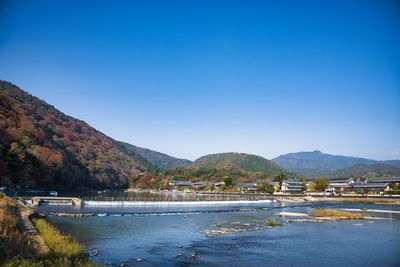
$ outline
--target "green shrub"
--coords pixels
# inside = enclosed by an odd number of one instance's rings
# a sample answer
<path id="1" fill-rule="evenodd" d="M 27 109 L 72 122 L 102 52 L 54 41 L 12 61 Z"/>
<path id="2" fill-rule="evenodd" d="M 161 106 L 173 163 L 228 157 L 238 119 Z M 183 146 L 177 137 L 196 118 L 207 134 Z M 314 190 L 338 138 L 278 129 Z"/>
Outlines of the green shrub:
<path id="1" fill-rule="evenodd" d="M 257 184 L 257 190 L 263 192 L 271 194 L 274 193 L 274 188 L 271 184 L 265 183 L 260 183 L 262 184 Z"/>
<path id="2" fill-rule="evenodd" d="M 214 191 L 215 190 L 215 186 L 213 185 L 207 185 L 204 189 L 204 191 Z"/>
<path id="3" fill-rule="evenodd" d="M 279 226 L 283 226 L 284 224 L 282 222 L 274 221 L 270 219 L 267 221 L 267 225 L 273 227 Z"/>

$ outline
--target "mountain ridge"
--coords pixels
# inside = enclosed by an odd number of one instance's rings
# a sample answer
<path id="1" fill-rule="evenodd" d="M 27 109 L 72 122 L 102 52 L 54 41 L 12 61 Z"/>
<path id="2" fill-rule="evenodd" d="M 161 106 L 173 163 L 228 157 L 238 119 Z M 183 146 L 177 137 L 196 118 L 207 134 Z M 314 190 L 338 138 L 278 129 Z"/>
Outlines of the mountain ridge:
<path id="1" fill-rule="evenodd" d="M 318 176 L 326 176 L 331 177 L 337 170 L 351 167 L 360 164 L 364 165 L 385 164 L 393 165 L 395 168 L 398 163 L 400 166 L 400 160 L 394 160 L 380 161 L 357 157 L 338 155 L 333 155 L 322 152 L 318 150 L 313 151 L 304 151 L 285 154 L 272 159 L 272 161 L 289 171 L 305 175 L 314 178 Z"/>
<path id="2" fill-rule="evenodd" d="M 173 157 L 164 153 L 159 152 L 145 148 L 139 147 L 125 142 L 119 141 L 115 141 L 117 142 L 122 146 L 124 146 L 129 150 L 134 152 L 140 155 L 148 160 L 154 164 L 161 169 L 165 170 L 177 167 L 183 167 L 192 164 L 192 161 L 185 159 L 184 159 Z"/>
<path id="3" fill-rule="evenodd" d="M 195 175 L 208 177 L 212 177 L 216 175 L 220 178 L 226 175 L 233 174 L 237 177 L 261 177 L 272 176 L 283 171 L 293 177 L 304 176 L 309 177 L 326 176 L 331 177 L 354 174 L 361 175 L 397 175 L 400 164 L 400 160 L 379 161 L 361 158 L 326 154 L 320 151 L 302 152 L 285 154 L 271 160 L 253 154 L 231 152 L 211 154 L 203 156 L 194 161 L 176 158 L 163 153 L 115 140 L 92 127 L 85 122 L 65 114 L 43 100 L 33 96 L 11 83 L 0 80 L 0 185 L 13 185 L 64 188 L 91 187 L 126 187 L 131 175 L 138 172 L 156 172 L 173 169 L 172 173 Z M 361 171 L 366 169 L 366 174 Z"/>
<path id="4" fill-rule="evenodd" d="M 193 162 L 192 166 L 214 168 L 227 169 L 231 169 L 235 168 L 242 169 L 248 171 L 260 171 L 268 173 L 273 172 L 277 173 L 278 172 L 283 171 L 283 169 L 273 162 L 267 159 L 260 156 L 245 153 L 229 152 L 219 153 L 206 155 L 199 158 Z"/>
<path id="5" fill-rule="evenodd" d="M 0 181 L 2 185 L 17 185 L 22 186 L 49 187 L 63 189 L 82 187 L 122 187 L 126 186 L 132 173 L 157 170 L 155 165 L 137 153 L 128 154 L 117 147 L 113 139 L 92 127 L 85 122 L 65 114 L 43 100 L 31 95 L 13 84 L 5 81 L 0 81 Z"/>
<path id="6" fill-rule="evenodd" d="M 334 178 L 351 177 L 371 177 L 394 176 L 400 176 L 400 169 L 392 165 L 383 163 L 378 163 L 369 165 L 363 164 L 357 164 L 350 167 L 340 169 L 333 172 L 331 176 Z"/>
<path id="7" fill-rule="evenodd" d="M 166 174 L 177 180 L 186 180 L 199 181 L 203 180 L 208 181 L 221 181 L 228 177 L 237 182 L 249 180 L 270 179 L 278 174 L 287 172 L 271 161 L 260 156 L 245 153 L 227 152 L 206 155 L 201 157 L 194 161 L 191 165 L 183 167 L 178 167 L 167 171 Z"/>

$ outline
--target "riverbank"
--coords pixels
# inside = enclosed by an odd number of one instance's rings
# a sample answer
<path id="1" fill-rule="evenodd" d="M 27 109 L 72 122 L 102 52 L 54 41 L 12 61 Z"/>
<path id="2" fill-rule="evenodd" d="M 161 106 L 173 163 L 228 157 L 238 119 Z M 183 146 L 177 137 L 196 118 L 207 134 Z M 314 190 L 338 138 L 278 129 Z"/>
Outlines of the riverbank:
<path id="1" fill-rule="evenodd" d="M 83 266 L 87 267 L 98 266 L 89 262 L 89 255 L 85 252 L 84 248 L 71 237 L 63 234 L 47 221 L 36 216 L 30 208 L 18 203 L 16 200 L 3 196 L 0 200 L 0 265 L 5 266 L 35 266 L 39 267 L 56 266 L 64 267 L 75 266 Z"/>
<path id="2" fill-rule="evenodd" d="M 394 198 L 372 197 L 329 197 L 301 196 L 273 196 L 278 202 L 289 203 L 313 202 L 328 202 L 351 203 L 356 203 L 377 204 L 400 204 L 400 198 Z"/>

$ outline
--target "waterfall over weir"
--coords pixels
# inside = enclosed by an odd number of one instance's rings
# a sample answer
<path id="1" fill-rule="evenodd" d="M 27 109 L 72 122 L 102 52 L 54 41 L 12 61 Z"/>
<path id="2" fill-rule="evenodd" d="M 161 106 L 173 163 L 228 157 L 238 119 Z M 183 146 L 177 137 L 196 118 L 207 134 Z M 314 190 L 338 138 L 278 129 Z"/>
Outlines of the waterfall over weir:
<path id="1" fill-rule="evenodd" d="M 87 200 L 83 202 L 83 206 L 90 207 L 164 207 L 183 207 L 188 206 L 186 207 L 193 206 L 217 206 L 240 205 L 257 205 L 267 203 L 275 202 L 275 200 L 243 200 L 221 201 L 99 201 Z"/>

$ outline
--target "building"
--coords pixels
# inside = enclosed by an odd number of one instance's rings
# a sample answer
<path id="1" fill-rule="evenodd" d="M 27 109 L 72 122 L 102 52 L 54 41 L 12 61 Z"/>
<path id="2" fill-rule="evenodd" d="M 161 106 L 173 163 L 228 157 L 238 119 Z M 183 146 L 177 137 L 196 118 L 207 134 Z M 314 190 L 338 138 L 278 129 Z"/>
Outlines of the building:
<path id="1" fill-rule="evenodd" d="M 390 190 L 389 183 L 356 183 L 351 186 L 351 187 L 354 192 L 360 193 L 377 192 L 382 192 L 380 193 L 386 192 Z"/>
<path id="2" fill-rule="evenodd" d="M 330 181 L 329 188 L 334 188 L 337 193 L 343 192 L 349 189 L 355 182 L 353 178 L 350 178 L 346 179 L 339 179 Z"/>
<path id="3" fill-rule="evenodd" d="M 257 185 L 264 184 L 269 184 L 274 187 L 278 183 L 268 180 L 257 180 L 256 182 L 244 183 L 238 183 L 234 185 L 234 187 L 239 188 L 246 191 L 256 191 L 257 189 Z"/>
<path id="4" fill-rule="evenodd" d="M 257 180 L 256 183 L 259 184 L 269 184 L 274 187 L 277 186 L 275 185 L 280 183 L 276 182 L 268 180 Z"/>
<path id="5" fill-rule="evenodd" d="M 209 185 L 213 185 L 212 184 L 211 182 L 203 181 L 198 181 L 200 182 L 196 182 L 192 183 L 192 186 L 196 188 L 203 188 Z"/>
<path id="6" fill-rule="evenodd" d="M 238 183 L 234 185 L 234 187 L 239 188 L 242 190 L 247 191 L 256 191 L 257 189 L 257 183 L 253 182 L 255 183 Z"/>
<path id="7" fill-rule="evenodd" d="M 192 186 L 192 182 L 188 181 L 177 181 L 173 180 L 169 182 L 169 185 L 172 187 L 179 189 L 187 189 L 191 187 Z"/>
<path id="8" fill-rule="evenodd" d="M 290 193 L 295 192 L 300 192 L 304 191 L 304 187 L 302 182 L 294 181 L 283 181 L 281 187 L 281 191 L 284 192 Z"/>
<path id="9" fill-rule="evenodd" d="M 221 181 L 223 182 L 215 182 L 214 185 L 216 187 L 220 187 L 225 186 L 225 182 Z"/>
<path id="10" fill-rule="evenodd" d="M 400 183 L 400 177 L 387 178 L 385 177 L 381 177 L 377 178 L 367 178 L 366 182 L 369 183 Z"/>

